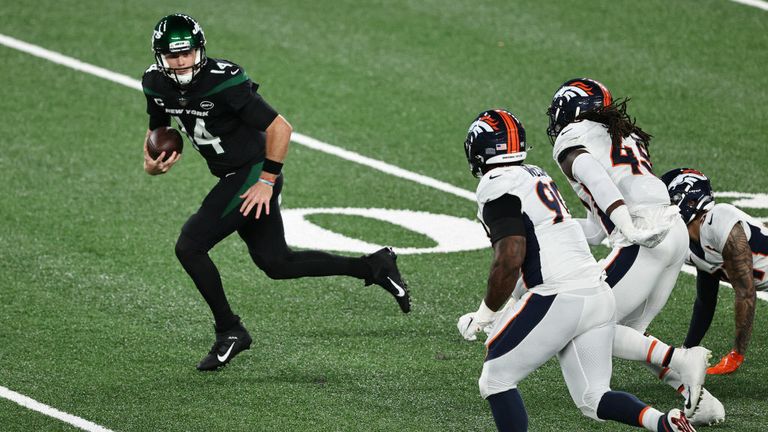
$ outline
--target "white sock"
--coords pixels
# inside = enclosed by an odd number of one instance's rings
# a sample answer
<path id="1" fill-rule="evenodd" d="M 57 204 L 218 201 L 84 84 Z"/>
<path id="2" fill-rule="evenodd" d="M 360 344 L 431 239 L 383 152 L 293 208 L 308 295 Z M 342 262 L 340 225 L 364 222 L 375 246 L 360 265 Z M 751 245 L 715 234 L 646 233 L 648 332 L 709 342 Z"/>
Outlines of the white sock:
<path id="1" fill-rule="evenodd" d="M 640 419 L 641 425 L 650 431 L 659 432 L 657 426 L 658 428 L 659 419 L 666 414 L 659 411 L 652 407 L 648 406 L 647 408 L 642 411 L 640 415 Z"/>
<path id="2" fill-rule="evenodd" d="M 617 325 L 614 337 L 613 355 L 619 358 L 636 361 L 641 361 L 655 365 L 662 366 L 665 359 L 671 351 L 670 346 L 651 336 L 647 336 L 639 331 L 627 326 Z"/>

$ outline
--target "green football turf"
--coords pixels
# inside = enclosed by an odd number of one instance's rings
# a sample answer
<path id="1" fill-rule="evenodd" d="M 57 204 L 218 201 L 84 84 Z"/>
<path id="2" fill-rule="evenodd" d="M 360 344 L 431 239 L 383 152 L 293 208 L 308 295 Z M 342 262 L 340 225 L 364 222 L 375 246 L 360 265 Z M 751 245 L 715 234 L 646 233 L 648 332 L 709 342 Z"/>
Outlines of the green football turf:
<path id="1" fill-rule="evenodd" d="M 219 373 L 198 373 L 193 366 L 209 349 L 214 334 L 208 308 L 174 257 L 173 247 L 180 228 L 215 181 L 191 145 L 169 175 L 149 178 L 141 169 L 141 141 L 147 126 L 144 98 L 139 92 L 0 45 L 3 65 L 0 69 L 0 173 L 0 385 L 115 431 L 290 430 L 349 431 L 493 431 L 491 413 L 477 391 L 484 346 L 463 341 L 454 327 L 458 316 L 475 309 L 484 291 L 491 250 L 441 254 L 401 255 L 398 262 L 413 291 L 413 312 L 405 317 L 383 290 L 341 277 L 272 282 L 254 266 L 236 235 L 212 250 L 230 301 L 255 339 L 252 347 Z M 723 0 L 447 2 L 437 0 L 372 2 L 334 1 L 184 2 L 8 1 L 0 9 L 0 33 L 139 79 L 153 59 L 149 47 L 153 25 L 165 14 L 183 10 L 200 20 L 208 38 L 208 56 L 233 60 L 262 86 L 260 92 L 303 134 L 472 191 L 477 183 L 468 172 L 462 146 L 468 124 L 483 109 L 506 106 L 525 124 L 531 149 L 528 162 L 542 166 L 554 177 L 576 217 L 584 214 L 551 157 L 544 112 L 552 94 L 564 80 L 583 75 L 602 80 L 616 96 L 631 96 L 630 112 L 654 138 L 650 148 L 657 174 L 677 166 L 693 166 L 709 174 L 717 191 L 768 192 L 766 137 L 768 12 Z M 424 211 L 472 219 L 477 211 L 474 202 L 294 144 L 285 165 L 284 208 L 370 207 Z M 727 421 L 711 430 L 756 431 L 768 429 L 768 333 L 768 303 L 759 300 L 748 359 L 736 375 L 709 377 L 707 388 L 726 405 Z M 570 400 L 556 361 L 550 361 L 520 385 L 534 431 L 610 431 L 630 428 L 585 419 Z M 393 225 L 362 217 L 314 215 L 311 221 L 346 235 L 398 247 L 431 247 L 432 240 Z M 666 307 L 648 330 L 671 344 L 683 343 L 694 295 L 693 278 L 683 274 Z M 616 360 L 612 387 L 634 393 L 665 411 L 683 400 L 638 365 Z M 66 424 L 0 398 L 0 431 L 77 430 Z M 718 358 L 730 349 L 733 335 L 733 292 L 722 288 L 717 315 L 704 342 Z M 768 210 L 745 209 L 756 216 L 768 217 Z"/>

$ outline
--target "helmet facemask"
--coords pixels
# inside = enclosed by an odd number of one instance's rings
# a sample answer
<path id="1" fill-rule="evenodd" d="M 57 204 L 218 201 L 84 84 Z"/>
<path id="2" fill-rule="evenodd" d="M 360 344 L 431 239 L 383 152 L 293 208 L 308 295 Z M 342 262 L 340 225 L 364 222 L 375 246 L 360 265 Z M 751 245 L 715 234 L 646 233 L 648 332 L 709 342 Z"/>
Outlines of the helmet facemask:
<path id="1" fill-rule="evenodd" d="M 158 69 L 167 77 L 180 87 L 188 86 L 198 75 L 206 63 L 207 59 L 205 49 L 205 35 L 199 24 L 192 18 L 183 14 L 173 14 L 162 18 L 155 27 L 152 39 L 152 48 L 155 54 L 155 62 Z M 175 69 L 170 66 L 165 56 L 171 54 L 179 54 L 191 51 L 195 49 L 195 60 L 191 68 L 191 73 L 185 74 L 180 74 L 179 69 Z"/>
<path id="2" fill-rule="evenodd" d="M 190 84 L 198 74 L 205 64 L 207 60 L 204 47 L 199 47 L 201 48 L 193 49 L 195 52 L 195 63 L 190 67 L 179 69 L 175 69 L 169 65 L 165 57 L 168 53 L 155 53 L 155 59 L 158 69 L 167 77 L 174 81 L 179 87 L 184 87 Z M 191 69 L 190 73 L 182 74 L 178 72 L 185 69 Z"/>

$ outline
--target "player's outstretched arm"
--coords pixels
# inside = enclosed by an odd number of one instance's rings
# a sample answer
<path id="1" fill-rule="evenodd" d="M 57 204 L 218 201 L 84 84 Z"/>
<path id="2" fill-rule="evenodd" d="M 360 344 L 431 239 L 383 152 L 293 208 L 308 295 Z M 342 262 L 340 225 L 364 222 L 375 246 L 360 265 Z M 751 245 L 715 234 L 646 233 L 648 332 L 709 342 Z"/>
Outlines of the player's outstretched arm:
<path id="1" fill-rule="evenodd" d="M 180 158 L 182 155 L 174 151 L 168 159 L 164 161 L 166 154 L 164 151 L 154 160 L 149 154 L 147 146 L 147 141 L 152 131 L 148 129 L 145 137 L 143 149 L 144 159 L 144 169 L 147 174 L 152 175 L 156 175 L 165 174 Z"/>
<path id="2" fill-rule="evenodd" d="M 526 233 L 521 210 L 521 200 L 515 195 L 505 194 L 495 200 L 485 203 L 483 210 L 483 221 L 487 225 L 494 251 L 494 256 L 488 278 L 486 294 L 477 311 L 466 314 L 459 318 L 457 325 L 459 331 L 466 340 L 476 340 L 476 333 L 493 324 L 504 304 L 511 296 L 516 286 L 525 257 L 526 247 Z"/>
<path id="3" fill-rule="evenodd" d="M 494 258 L 489 275 L 486 294 L 477 311 L 466 314 L 459 318 L 457 325 L 459 331 L 465 339 L 472 341 L 476 339 L 476 333 L 492 325 L 498 316 L 504 304 L 510 297 L 516 285 L 525 256 L 526 241 L 525 237 L 516 235 L 502 238 L 494 243 Z"/>
<path id="4" fill-rule="evenodd" d="M 494 244 L 494 258 L 489 274 L 486 294 L 484 302 L 492 311 L 498 311 L 510 297 L 516 285 L 525 256 L 526 238 L 522 236 L 513 235 L 501 239 Z"/>
<path id="5" fill-rule="evenodd" d="M 735 295 L 735 326 L 736 332 L 734 350 L 744 356 L 751 336 L 755 310 L 756 296 L 753 275 L 753 256 L 746 235 L 741 224 L 737 223 L 731 230 L 723 250 L 724 268 L 734 289 Z"/>
<path id="6" fill-rule="evenodd" d="M 687 335 L 684 344 L 685 347 L 691 347 L 698 346 L 708 330 L 711 324 L 717 304 L 717 297 L 719 289 L 719 280 L 716 276 L 698 269 L 696 281 L 697 295 L 694 303 L 692 316 Z"/>

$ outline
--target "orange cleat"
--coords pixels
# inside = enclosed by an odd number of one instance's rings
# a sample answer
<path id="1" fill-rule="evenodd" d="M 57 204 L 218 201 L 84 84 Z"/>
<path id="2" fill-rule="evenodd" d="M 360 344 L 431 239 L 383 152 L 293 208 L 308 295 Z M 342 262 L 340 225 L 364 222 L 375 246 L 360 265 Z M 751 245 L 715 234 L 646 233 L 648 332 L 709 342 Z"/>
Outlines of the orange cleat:
<path id="1" fill-rule="evenodd" d="M 707 374 L 716 375 L 725 374 L 729 374 L 735 372 L 740 366 L 744 360 L 744 356 L 740 354 L 734 350 L 733 350 L 722 358 L 720 362 L 716 365 L 707 369 Z"/>

